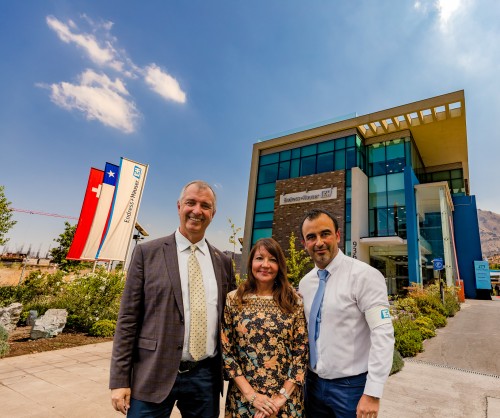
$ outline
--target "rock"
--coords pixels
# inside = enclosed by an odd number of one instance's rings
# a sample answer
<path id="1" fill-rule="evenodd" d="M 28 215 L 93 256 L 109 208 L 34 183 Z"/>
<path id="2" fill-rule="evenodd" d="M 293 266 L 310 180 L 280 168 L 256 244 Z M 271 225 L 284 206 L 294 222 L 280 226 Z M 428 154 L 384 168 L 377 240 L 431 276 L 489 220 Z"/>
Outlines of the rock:
<path id="1" fill-rule="evenodd" d="M 34 325 L 36 320 L 38 317 L 38 311 L 34 310 L 30 310 L 29 313 L 28 317 L 26 320 L 26 325 L 28 326 L 32 326 Z"/>
<path id="2" fill-rule="evenodd" d="M 16 327 L 20 317 L 22 311 L 22 307 L 23 307 L 21 303 L 13 303 L 6 307 L 0 308 L 0 323 L 8 332 L 12 332 Z"/>
<path id="3" fill-rule="evenodd" d="M 32 339 L 47 338 L 54 337 L 63 331 L 67 318 L 67 311 L 64 309 L 48 309 L 44 315 L 36 319 L 34 324 L 31 330 L 30 337 Z"/>

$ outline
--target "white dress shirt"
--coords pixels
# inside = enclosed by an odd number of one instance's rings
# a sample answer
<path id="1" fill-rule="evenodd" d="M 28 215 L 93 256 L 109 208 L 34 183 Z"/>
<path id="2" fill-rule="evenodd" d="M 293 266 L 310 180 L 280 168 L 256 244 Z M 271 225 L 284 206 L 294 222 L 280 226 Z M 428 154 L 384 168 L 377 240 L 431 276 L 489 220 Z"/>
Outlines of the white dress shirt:
<path id="1" fill-rule="evenodd" d="M 207 354 L 204 358 L 215 356 L 216 352 L 218 333 L 218 289 L 210 252 L 205 239 L 203 239 L 197 243 L 192 243 L 177 230 L 175 234 L 183 301 L 185 331 L 182 358 L 183 361 L 192 361 L 194 360 L 189 353 L 190 313 L 189 287 L 188 264 L 188 259 L 191 252 L 190 245 L 195 244 L 198 248 L 195 253 L 201 268 L 205 290 L 207 313 Z"/>
<path id="2" fill-rule="evenodd" d="M 317 341 L 318 361 L 315 371 L 321 378 L 332 379 L 352 376 L 368 372 L 364 393 L 380 398 L 392 365 L 393 358 L 394 338 L 392 322 L 387 319 L 389 306 L 385 279 L 379 271 L 361 261 L 345 256 L 340 249 L 335 257 L 326 268 L 329 272 L 321 312 L 320 334 Z M 312 303 L 319 284 L 316 266 L 300 281 L 299 291 L 303 297 L 306 319 L 308 323 Z M 371 330 L 367 320 L 371 314 L 365 317 L 367 311 L 373 312 L 378 309 L 386 319 L 372 322 Z"/>

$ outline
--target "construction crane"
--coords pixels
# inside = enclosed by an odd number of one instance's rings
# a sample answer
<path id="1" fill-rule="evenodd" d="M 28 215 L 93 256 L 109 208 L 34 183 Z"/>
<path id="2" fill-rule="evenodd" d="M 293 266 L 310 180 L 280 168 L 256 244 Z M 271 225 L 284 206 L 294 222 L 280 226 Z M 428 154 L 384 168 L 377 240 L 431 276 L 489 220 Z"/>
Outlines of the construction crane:
<path id="1" fill-rule="evenodd" d="M 26 209 L 22 209 L 10 207 L 9 209 L 12 211 L 17 212 L 32 214 L 39 215 L 69 219 L 78 220 L 79 218 L 71 216 L 61 215 L 62 214 L 49 213 L 41 211 L 38 211 Z"/>

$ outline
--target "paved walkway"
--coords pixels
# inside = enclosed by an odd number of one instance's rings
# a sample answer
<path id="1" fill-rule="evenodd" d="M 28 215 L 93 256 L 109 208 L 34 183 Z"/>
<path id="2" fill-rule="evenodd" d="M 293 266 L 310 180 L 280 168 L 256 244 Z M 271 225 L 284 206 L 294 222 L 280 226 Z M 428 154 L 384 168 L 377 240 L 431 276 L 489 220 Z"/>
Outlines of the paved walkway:
<path id="1" fill-rule="evenodd" d="M 379 418 L 462 417 L 469 418 L 500 417 L 500 376 L 500 356 L 496 353 L 500 346 L 500 333 L 497 329 L 500 322 L 500 301 L 485 301 L 467 300 L 455 318 L 451 318 L 447 327 L 438 331 L 438 336 L 424 343 L 425 351 L 413 359 L 407 360 L 403 371 L 390 377 L 386 386 Z M 62 417 L 73 418 L 118 417 L 123 415 L 112 410 L 107 389 L 111 343 L 97 344 L 4 359 L 0 360 L 0 416 L 12 418 L 30 417 L 37 418 Z M 176 412 L 172 416 L 177 418 L 181 415 Z"/>

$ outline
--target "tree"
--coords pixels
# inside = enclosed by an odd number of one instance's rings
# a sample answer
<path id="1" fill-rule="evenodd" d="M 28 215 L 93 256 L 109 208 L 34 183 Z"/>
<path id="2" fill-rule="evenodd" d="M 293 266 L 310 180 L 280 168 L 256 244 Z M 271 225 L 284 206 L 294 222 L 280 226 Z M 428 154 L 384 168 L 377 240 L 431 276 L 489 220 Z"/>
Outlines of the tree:
<path id="1" fill-rule="evenodd" d="M 287 252 L 288 256 L 286 261 L 287 267 L 288 278 L 293 287 L 297 287 L 301 279 L 307 272 L 313 268 L 313 263 L 304 249 L 297 250 L 296 245 L 296 238 L 294 232 L 292 232 L 289 239 L 289 248 Z"/>
<path id="2" fill-rule="evenodd" d="M 8 232 L 17 222 L 12 220 L 11 221 L 13 214 L 9 207 L 12 202 L 8 201 L 4 193 L 4 186 L 0 186 L 0 245 L 5 245 L 9 239 L 4 237 Z"/>
<path id="3" fill-rule="evenodd" d="M 87 265 L 87 263 L 83 264 L 79 261 L 75 260 L 67 260 L 66 257 L 74 237 L 77 225 L 71 225 L 69 222 L 65 221 L 65 228 L 64 232 L 60 234 L 58 238 L 54 239 L 54 241 L 58 242 L 59 246 L 51 249 L 50 252 L 54 262 L 57 263 L 60 269 L 66 271 L 77 270 Z"/>

